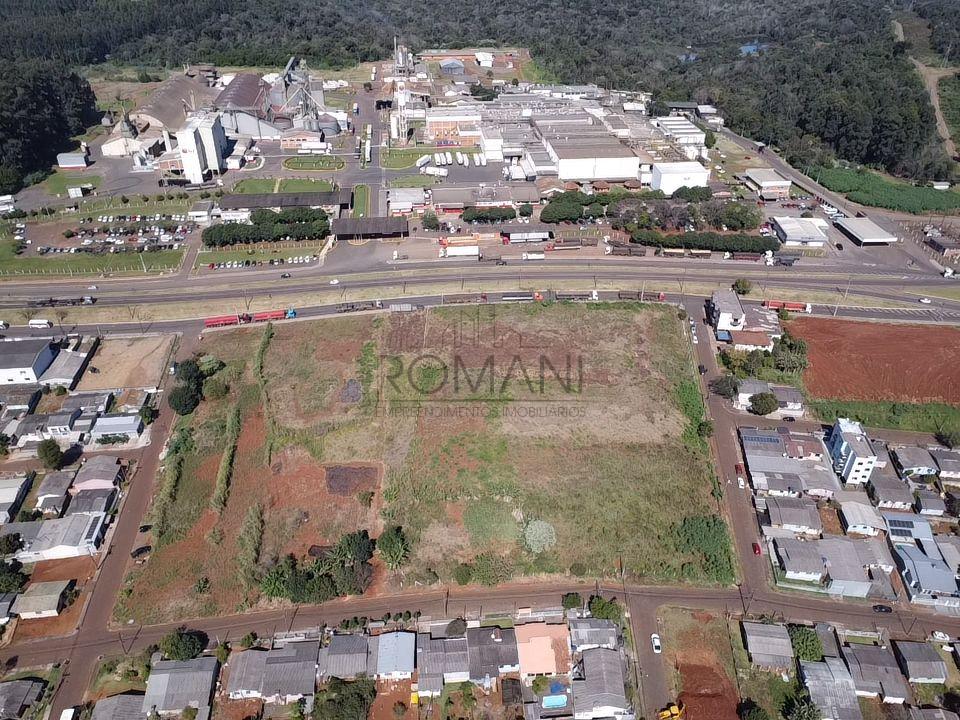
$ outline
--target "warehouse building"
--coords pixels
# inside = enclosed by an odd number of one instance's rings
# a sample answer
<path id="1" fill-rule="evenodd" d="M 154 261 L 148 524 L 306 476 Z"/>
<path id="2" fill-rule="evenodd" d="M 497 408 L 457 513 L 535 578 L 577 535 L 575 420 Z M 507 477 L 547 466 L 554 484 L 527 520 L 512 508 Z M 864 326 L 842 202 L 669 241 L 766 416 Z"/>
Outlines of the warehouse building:
<path id="1" fill-rule="evenodd" d="M 682 187 L 707 187 L 709 183 L 709 170 L 699 163 L 692 161 L 683 161 L 679 162 L 655 162 L 652 166 L 651 188 L 660 191 L 669 196 Z"/>
<path id="2" fill-rule="evenodd" d="M 689 161 L 705 155 L 706 149 L 705 143 L 707 134 L 687 119 L 682 117 L 662 117 L 656 119 L 656 124 L 667 138 L 676 145 Z"/>
<path id="3" fill-rule="evenodd" d="M 362 218 L 344 218 L 334 219 L 331 224 L 331 232 L 337 240 L 390 238 L 405 237 L 409 234 L 408 222 L 405 218 L 395 217 L 366 217 Z"/>
<path id="4" fill-rule="evenodd" d="M 51 343 L 49 339 L 25 339 L 23 340 L 9 340 L 0 344 L 0 385 L 36 384 L 43 372 L 49 368 L 57 353 L 57 347 Z"/>
<path id="5" fill-rule="evenodd" d="M 823 247 L 827 240 L 827 236 L 825 230 L 827 226 L 825 220 L 788 216 L 772 217 L 773 228 L 781 242 L 787 247 Z"/>
<path id="6" fill-rule="evenodd" d="M 745 179 L 747 186 L 753 190 L 764 200 L 775 200 L 786 199 L 790 197 L 791 181 L 773 170 L 764 168 L 748 168 L 745 173 Z"/>
<path id="7" fill-rule="evenodd" d="M 891 234 L 872 221 L 867 218 L 838 218 L 833 224 L 858 245 L 863 246 L 888 245 L 898 242 L 897 236 Z"/>

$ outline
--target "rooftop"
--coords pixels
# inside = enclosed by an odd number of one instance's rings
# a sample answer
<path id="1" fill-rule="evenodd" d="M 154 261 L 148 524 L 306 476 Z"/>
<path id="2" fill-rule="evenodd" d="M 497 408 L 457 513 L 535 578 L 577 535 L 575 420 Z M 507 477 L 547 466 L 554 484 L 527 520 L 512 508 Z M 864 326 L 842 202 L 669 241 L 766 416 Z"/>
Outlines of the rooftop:
<path id="1" fill-rule="evenodd" d="M 142 708 L 146 713 L 154 709 L 158 712 L 178 712 L 188 707 L 203 708 L 209 704 L 218 673 L 218 660 L 213 657 L 201 657 L 185 661 L 160 660 L 153 664 L 148 680 Z"/>
<path id="2" fill-rule="evenodd" d="M 753 663 L 761 667 L 791 668 L 793 664 L 794 652 L 787 629 L 784 625 L 749 622 L 743 622 L 742 626 L 747 650 Z"/>
<path id="3" fill-rule="evenodd" d="M 335 190 L 333 191 L 278 193 L 257 193 L 224 195 L 219 201 L 220 210 L 244 210 L 281 208 L 339 206 L 343 208 L 350 205 L 352 194 L 350 190 Z"/>
<path id="4" fill-rule="evenodd" d="M 591 713 L 608 708 L 627 708 L 629 704 L 625 696 L 623 664 L 619 651 L 602 648 L 595 648 L 584 651 L 582 660 L 583 679 L 572 681 L 574 711 L 577 715 Z"/>
<path id="5" fill-rule="evenodd" d="M 72 581 L 64 580 L 31 583 L 15 600 L 11 609 L 12 614 L 35 613 L 55 611 L 59 609 L 60 600 Z"/>
<path id="6" fill-rule="evenodd" d="M 49 338 L 39 339 L 7 340 L 0 342 L 0 370 L 27 368 L 33 367 L 39 355 L 52 344 Z"/>

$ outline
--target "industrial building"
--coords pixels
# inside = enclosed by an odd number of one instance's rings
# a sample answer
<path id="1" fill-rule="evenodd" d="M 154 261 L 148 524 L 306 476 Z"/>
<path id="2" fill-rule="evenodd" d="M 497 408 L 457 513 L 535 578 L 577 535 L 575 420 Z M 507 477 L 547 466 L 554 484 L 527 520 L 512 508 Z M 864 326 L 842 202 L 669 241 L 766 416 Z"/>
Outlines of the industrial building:
<path id="1" fill-rule="evenodd" d="M 772 217 L 773 228 L 781 242 L 786 246 L 793 247 L 823 247 L 827 240 L 826 230 L 827 224 L 825 220 L 810 218 L 802 218 L 789 216 Z"/>
<path id="2" fill-rule="evenodd" d="M 680 162 L 655 162 L 652 166 L 652 173 L 651 188 L 660 191 L 669 196 L 682 187 L 706 187 L 709 183 L 709 170 L 698 162 L 690 161 L 682 161 Z"/>
<path id="3" fill-rule="evenodd" d="M 278 212 L 285 209 L 296 208 L 322 209 L 333 218 L 339 217 L 342 210 L 349 208 L 352 202 L 352 190 L 334 190 L 332 191 L 285 193 L 257 193 L 224 195 L 219 202 L 221 219 L 225 222 L 248 222 L 253 211 L 260 209 L 266 209 Z"/>
<path id="4" fill-rule="evenodd" d="M 756 192 L 762 200 L 778 200 L 790 198 L 791 181 L 778 173 L 774 170 L 765 168 L 748 168 L 744 175 L 746 185 Z"/>
<path id="5" fill-rule="evenodd" d="M 886 245 L 898 242 L 897 236 L 889 233 L 868 218 L 840 218 L 834 221 L 834 225 L 858 245 L 863 246 Z"/>
<path id="6" fill-rule="evenodd" d="M 210 112 L 193 113 L 187 118 L 182 128 L 176 132 L 177 148 L 182 176 L 192 184 L 201 184 L 222 172 L 226 167 L 224 159 L 227 147 L 226 136 L 218 114 Z"/>

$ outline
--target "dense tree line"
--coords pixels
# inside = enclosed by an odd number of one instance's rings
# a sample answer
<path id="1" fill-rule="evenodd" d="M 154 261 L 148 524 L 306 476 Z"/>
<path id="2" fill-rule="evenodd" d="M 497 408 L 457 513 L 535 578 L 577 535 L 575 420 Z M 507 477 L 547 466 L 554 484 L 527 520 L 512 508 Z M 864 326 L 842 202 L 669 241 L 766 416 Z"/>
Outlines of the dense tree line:
<path id="1" fill-rule="evenodd" d="M 740 234 L 730 235 L 722 235 L 710 232 L 692 232 L 673 235 L 667 235 L 651 230 L 635 230 L 631 235 L 631 242 L 647 246 L 666 248 L 702 249 L 720 252 L 737 252 L 760 253 L 770 250 L 775 251 L 779 249 L 779 241 L 775 238 Z"/>
<path id="2" fill-rule="evenodd" d="M 930 41 L 931 46 L 944 57 L 948 63 L 953 62 L 960 56 L 960 16 L 957 12 L 957 5 L 955 0 L 921 0 L 916 3 L 909 3 L 914 11 L 928 22 L 931 30 Z"/>
<path id="3" fill-rule="evenodd" d="M 452 13 L 442 1 L 361 0 L 346 5 L 335 0 L 271 2 L 241 0 L 145 0 L 135 3 L 96 3 L 91 0 L 0 0 L 8 37 L 0 50 L 2 59 L 46 57 L 68 65 L 110 60 L 176 67 L 185 62 L 206 61 L 229 65 L 282 65 L 290 53 L 304 56 L 315 68 L 338 67 L 389 56 L 395 33 L 413 48 L 501 43 L 528 46 L 547 75 L 563 81 L 652 89 L 659 99 L 692 99 L 719 104 L 731 127 L 764 141 L 778 143 L 796 161 L 822 160 L 832 150 L 849 160 L 880 166 L 910 176 L 941 176 L 949 167 L 937 143 L 932 108 L 900 44 L 893 42 L 890 24 L 892 9 L 873 0 L 802 0 L 787 4 L 772 0 L 732 0 L 721 7 L 704 0 L 544 2 L 531 0 L 475 4 Z M 917 0 L 937 20 L 933 42 L 947 47 L 956 24 L 953 0 Z M 757 39 L 762 47 L 757 53 L 742 53 L 740 47 Z"/>
<path id="4" fill-rule="evenodd" d="M 32 60 L 4 63 L 4 71 L 0 77 L 0 194 L 15 192 L 22 186 L 25 176 L 46 170 L 55 160 L 56 153 L 71 149 L 70 137 L 81 133 L 98 119 L 94 95 L 88 82 L 75 73 L 51 62 Z"/>
<path id="5" fill-rule="evenodd" d="M 298 208 L 284 210 L 278 213 L 267 209 L 256 210 L 251 213 L 251 224 L 225 223 L 213 225 L 204 229 L 202 236 L 203 244 L 209 247 L 219 247 L 232 245 L 291 240 L 323 239 L 328 235 L 330 226 L 327 214 L 321 209 Z"/>

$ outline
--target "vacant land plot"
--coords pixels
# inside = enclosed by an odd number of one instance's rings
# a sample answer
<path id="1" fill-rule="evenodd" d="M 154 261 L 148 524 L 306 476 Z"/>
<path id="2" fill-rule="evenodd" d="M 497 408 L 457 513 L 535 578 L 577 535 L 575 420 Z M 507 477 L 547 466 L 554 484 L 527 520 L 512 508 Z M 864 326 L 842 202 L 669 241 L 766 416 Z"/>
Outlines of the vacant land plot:
<path id="1" fill-rule="evenodd" d="M 121 388 L 155 388 L 160 384 L 166 365 L 174 338 L 169 335 L 160 335 L 106 340 L 101 343 L 90 363 L 95 372 L 89 368 L 78 386 L 78 391 L 111 390 Z"/>
<path id="2" fill-rule="evenodd" d="M 493 583 L 521 574 L 613 575 L 621 563 L 631 580 L 731 580 L 726 537 L 712 526 L 701 533 L 718 541 L 699 546 L 685 520 L 713 515 L 712 482 L 705 447 L 693 428 L 703 413 L 688 351 L 677 316 L 668 308 L 633 305 L 533 305 L 520 307 L 490 306 L 280 324 L 269 335 L 260 327 L 208 334 L 203 350 L 226 364 L 218 374 L 231 389 L 223 400 L 208 400 L 180 423 L 190 442 L 169 516 L 174 526 L 127 590 L 119 614 L 147 622 L 251 607 L 260 602 L 258 585 L 240 581 L 237 562 L 239 535 L 252 506 L 264 509 L 255 577 L 286 553 L 300 557 L 336 543 L 346 533 L 366 529 L 374 538 L 389 526 L 401 525 L 412 549 L 402 572 L 379 574 L 373 584 L 463 579 L 463 563 L 475 581 Z M 219 515 L 208 509 L 224 447 L 225 428 L 235 407 L 242 415 L 227 503 Z M 684 498 L 682 506 L 662 502 L 666 496 Z"/>
<path id="3" fill-rule="evenodd" d="M 688 611 L 670 608 L 662 614 L 664 630 L 664 649 L 667 664 L 674 668 L 675 693 L 686 707 L 688 720 L 734 720 L 738 718 L 737 707 L 740 700 L 735 684 L 735 664 L 726 620 L 704 612 L 692 613 Z"/>
<path id="4" fill-rule="evenodd" d="M 832 320 L 816 318 L 801 318 L 790 323 L 790 331 L 808 343 L 809 368 L 804 375 L 804 384 L 814 397 L 845 400 L 890 401 L 921 403 L 932 402 L 960 404 L 960 366 L 954 361 L 960 352 L 960 330 L 950 327 L 882 324 Z"/>

